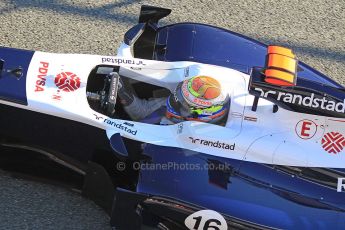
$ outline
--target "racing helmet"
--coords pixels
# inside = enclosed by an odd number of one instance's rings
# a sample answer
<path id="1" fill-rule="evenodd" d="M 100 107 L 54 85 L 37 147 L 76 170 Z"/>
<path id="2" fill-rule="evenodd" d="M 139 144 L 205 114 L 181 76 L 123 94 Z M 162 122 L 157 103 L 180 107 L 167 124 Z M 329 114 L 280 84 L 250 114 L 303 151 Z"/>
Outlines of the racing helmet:
<path id="1" fill-rule="evenodd" d="M 229 104 L 229 96 L 223 94 L 220 83 L 214 78 L 207 76 L 196 76 L 179 83 L 178 85 L 173 93 L 167 98 L 167 106 L 166 117 L 173 122 L 176 123 L 186 120 L 190 120 L 206 122 L 216 124 L 223 122 L 223 118 L 227 115 Z"/>

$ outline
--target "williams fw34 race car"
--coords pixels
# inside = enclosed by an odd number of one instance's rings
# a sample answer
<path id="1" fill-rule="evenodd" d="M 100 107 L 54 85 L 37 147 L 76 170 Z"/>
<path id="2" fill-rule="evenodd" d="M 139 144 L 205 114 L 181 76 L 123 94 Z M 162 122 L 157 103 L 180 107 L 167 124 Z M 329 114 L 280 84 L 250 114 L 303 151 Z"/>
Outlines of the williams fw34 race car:
<path id="1" fill-rule="evenodd" d="M 106 56 L 79 54 L 57 54 L 0 47 L 0 64 L 0 167 L 11 172 L 51 181 L 78 190 L 109 212 L 111 225 L 115 229 L 141 229 L 144 225 L 154 229 L 222 230 L 229 229 L 345 229 L 345 92 L 343 86 L 298 60 L 290 49 L 273 45 L 269 46 L 234 32 L 208 25 L 193 23 L 179 23 L 160 27 L 157 22 L 172 10 L 142 5 L 138 24 L 127 31 L 116 56 Z"/>

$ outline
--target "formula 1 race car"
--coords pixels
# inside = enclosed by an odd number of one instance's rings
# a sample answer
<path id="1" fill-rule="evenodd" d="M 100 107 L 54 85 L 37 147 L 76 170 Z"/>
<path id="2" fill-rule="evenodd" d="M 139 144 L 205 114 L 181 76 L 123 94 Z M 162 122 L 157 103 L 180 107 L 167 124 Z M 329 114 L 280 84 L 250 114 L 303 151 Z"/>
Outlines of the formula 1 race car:
<path id="1" fill-rule="evenodd" d="M 0 168 L 18 173 L 51 180 L 77 189 L 108 211 L 112 226 L 117 229 L 139 229 L 143 226 L 149 226 L 155 229 L 212 229 L 216 230 L 233 229 L 343 229 L 345 225 L 345 152 L 345 92 L 343 86 L 298 60 L 291 50 L 278 46 L 267 46 L 259 42 L 227 30 L 207 25 L 194 23 L 181 23 L 158 27 L 158 21 L 170 14 L 171 10 L 149 6 L 142 6 L 138 23 L 126 33 L 116 56 L 107 56 L 76 54 L 57 54 L 0 47 L 0 106 L 1 110 L 0 121 Z M 188 119 L 172 124 L 161 124 L 163 113 L 149 119 L 133 120 L 118 99 L 120 78 L 129 83 L 139 98 L 169 98 L 179 83 L 197 76 L 211 76 L 218 81 L 229 99 L 225 118 L 218 125 L 196 119 Z"/>

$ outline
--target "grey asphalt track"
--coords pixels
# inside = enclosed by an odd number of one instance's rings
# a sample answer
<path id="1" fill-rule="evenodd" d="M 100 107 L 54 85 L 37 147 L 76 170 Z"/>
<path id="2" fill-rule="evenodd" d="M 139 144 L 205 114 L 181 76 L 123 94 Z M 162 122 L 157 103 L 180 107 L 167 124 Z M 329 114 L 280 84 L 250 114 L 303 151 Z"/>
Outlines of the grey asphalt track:
<path id="1" fill-rule="evenodd" d="M 0 0 L 0 45 L 12 47 L 52 52 L 85 53 L 114 55 L 126 30 L 137 22 L 140 5 L 147 4 L 165 7 L 173 9 L 172 13 L 168 18 L 163 20 L 162 24 L 187 21 L 206 23 L 226 28 L 251 37 L 266 43 L 283 45 L 292 48 L 300 59 L 315 68 L 345 85 L 345 0 L 339 0 L 261 0 L 229 1 L 195 0 L 183 1 L 171 0 L 139 1 L 127 0 L 113 1 L 99 0 L 95 1 L 79 0 L 49 0 L 45 1 L 39 0 L 34 1 L 26 0 Z M 108 223 L 109 219 L 102 210 L 90 201 L 81 197 L 76 193 L 58 187 L 12 178 L 0 171 L 0 229 L 110 229 Z"/>

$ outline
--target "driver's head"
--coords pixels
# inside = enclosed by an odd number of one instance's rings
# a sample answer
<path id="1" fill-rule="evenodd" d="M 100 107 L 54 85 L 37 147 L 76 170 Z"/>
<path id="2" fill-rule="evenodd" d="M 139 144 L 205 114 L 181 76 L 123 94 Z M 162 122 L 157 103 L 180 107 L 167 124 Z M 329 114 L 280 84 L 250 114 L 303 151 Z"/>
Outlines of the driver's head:
<path id="1" fill-rule="evenodd" d="M 168 119 L 175 123 L 185 120 L 192 120 L 212 123 L 216 124 L 222 122 L 227 113 L 228 108 L 227 103 L 229 99 L 222 91 L 220 83 L 214 78 L 207 76 L 195 76 L 195 77 L 182 81 L 184 82 L 179 83 L 175 90 L 167 99 L 167 110 L 166 115 Z"/>

